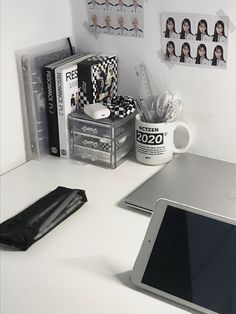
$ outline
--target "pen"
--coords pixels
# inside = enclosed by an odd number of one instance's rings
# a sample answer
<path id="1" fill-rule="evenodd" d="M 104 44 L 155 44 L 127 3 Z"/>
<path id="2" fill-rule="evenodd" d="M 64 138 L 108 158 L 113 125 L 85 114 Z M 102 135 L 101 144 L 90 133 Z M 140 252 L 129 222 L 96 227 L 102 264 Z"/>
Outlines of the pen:
<path id="1" fill-rule="evenodd" d="M 153 118 L 149 110 L 144 102 L 142 97 L 138 98 L 136 102 L 137 106 L 137 110 L 138 110 L 142 118 L 143 121 L 144 119 L 144 122 L 151 123 L 153 123 Z"/>
<path id="2" fill-rule="evenodd" d="M 138 99 L 136 99 L 136 107 L 140 115 L 142 121 L 143 120 L 145 122 L 147 122 L 147 120 L 145 116 L 141 105 L 140 104 L 140 100 Z"/>

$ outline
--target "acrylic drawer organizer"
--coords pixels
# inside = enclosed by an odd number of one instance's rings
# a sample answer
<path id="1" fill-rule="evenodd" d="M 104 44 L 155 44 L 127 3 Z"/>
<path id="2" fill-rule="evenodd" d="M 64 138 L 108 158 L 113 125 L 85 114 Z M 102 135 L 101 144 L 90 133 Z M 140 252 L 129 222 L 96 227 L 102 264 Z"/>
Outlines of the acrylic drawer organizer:
<path id="1" fill-rule="evenodd" d="M 74 112 L 69 115 L 69 123 L 71 152 L 71 159 L 80 160 L 110 168 L 115 168 L 124 160 L 122 160 L 134 147 L 134 114 L 121 119 L 112 120 L 108 118 L 107 119 L 95 120 L 82 113 Z"/>

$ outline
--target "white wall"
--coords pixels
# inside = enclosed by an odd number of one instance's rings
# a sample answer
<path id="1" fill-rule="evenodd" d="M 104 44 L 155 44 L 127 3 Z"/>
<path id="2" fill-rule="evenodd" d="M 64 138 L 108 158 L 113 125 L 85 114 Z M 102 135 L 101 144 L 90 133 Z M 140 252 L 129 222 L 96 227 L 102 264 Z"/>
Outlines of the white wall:
<path id="1" fill-rule="evenodd" d="M 197 154 L 228 161 L 236 163 L 236 92 L 235 88 L 236 68 L 236 29 L 230 36 L 228 63 L 228 68 L 226 71 L 222 70 L 176 66 L 171 70 L 158 58 L 157 53 L 161 49 L 160 32 L 160 13 L 164 11 L 208 14 L 215 15 L 218 10 L 224 10 L 236 26 L 236 0 L 230 0 L 223 1 L 219 0 L 210 1 L 200 0 L 196 1 L 188 0 L 170 1 L 162 0 L 151 0 L 145 1 L 145 39 L 123 38 L 106 35 L 100 35 L 97 40 L 82 25 L 87 18 L 86 6 L 84 1 L 71 0 L 72 6 L 74 29 L 79 49 L 83 51 L 103 51 L 117 53 L 120 61 L 119 68 L 119 79 L 120 93 L 126 94 L 137 95 L 137 90 L 138 86 L 135 85 L 134 74 L 132 65 L 144 62 L 146 65 L 155 84 L 153 87 L 157 93 L 162 90 L 169 89 L 182 98 L 184 102 L 184 114 L 183 119 L 190 123 L 195 133 L 195 138 L 190 151 Z"/>
<path id="2" fill-rule="evenodd" d="M 125 94 L 137 95 L 137 90 L 131 65 L 142 62 L 146 64 L 155 83 L 153 87 L 157 92 L 164 89 L 170 89 L 184 100 L 185 108 L 184 119 L 191 123 L 196 135 L 191 152 L 236 163 L 236 97 L 235 88 L 236 66 L 236 30 L 230 36 L 228 71 L 213 70 L 176 66 L 171 70 L 158 59 L 157 53 L 160 49 L 159 13 L 163 11 L 169 11 L 211 14 L 215 14 L 218 10 L 223 9 L 236 25 L 236 0 L 193 1 L 189 0 L 170 1 L 162 0 L 151 0 L 145 1 L 145 39 L 124 38 L 102 35 L 96 40 L 84 27 L 83 23 L 87 18 L 85 1 L 77 0 L 20 0 L 1 0 L 1 100 L 0 104 L 1 130 L 1 174 L 25 162 L 25 149 L 21 107 L 15 58 L 15 50 L 68 36 L 72 33 L 71 16 L 71 9 L 74 30 L 79 49 L 83 51 L 106 51 L 118 54 L 120 62 L 119 70 L 120 76 L 120 93 Z"/>
<path id="3" fill-rule="evenodd" d="M 15 51 L 23 48 L 53 40 L 55 40 L 72 35 L 72 30 L 70 4 L 69 0 L 12 0 L 1 0 L 1 100 L 0 104 L 1 114 L 1 174 L 25 162 L 25 149 L 21 107 L 15 56 Z"/>

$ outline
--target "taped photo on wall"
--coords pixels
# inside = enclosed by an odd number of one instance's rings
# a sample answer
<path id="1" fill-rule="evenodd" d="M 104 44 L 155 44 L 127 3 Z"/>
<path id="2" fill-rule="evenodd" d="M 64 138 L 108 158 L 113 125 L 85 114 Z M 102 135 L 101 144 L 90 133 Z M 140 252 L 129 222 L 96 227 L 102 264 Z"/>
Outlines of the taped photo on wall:
<path id="1" fill-rule="evenodd" d="M 102 18 L 101 25 L 101 33 L 112 35 L 116 35 L 116 31 L 114 15 L 112 14 L 107 13 L 103 13 L 102 15 L 101 13 Z"/>
<path id="2" fill-rule="evenodd" d="M 138 15 L 130 15 L 131 27 L 129 31 L 131 37 L 144 37 L 144 33 L 143 29 L 144 29 L 142 16 Z"/>
<path id="3" fill-rule="evenodd" d="M 87 2 L 87 6 L 88 10 L 93 11 L 98 11 L 100 8 L 100 0 L 86 0 Z"/>
<path id="4" fill-rule="evenodd" d="M 117 0 L 116 2 L 115 0 L 114 8 L 114 12 L 116 13 L 120 13 L 124 14 L 125 13 L 129 13 L 130 9 L 130 4 L 128 0 L 124 1 L 126 0 Z"/>
<path id="5" fill-rule="evenodd" d="M 116 30 L 116 34 L 122 36 L 129 36 L 129 31 L 131 27 L 130 22 L 126 14 L 118 14 L 116 17 L 116 24 L 115 22 Z"/>
<path id="6" fill-rule="evenodd" d="M 90 30 L 91 31 L 95 33 L 101 33 L 102 31 L 102 18 L 100 13 L 95 11 L 90 11 L 88 15 L 89 22 L 89 26 Z"/>
<path id="7" fill-rule="evenodd" d="M 144 37 L 144 0 L 86 0 L 90 29 L 92 32 L 105 34 L 112 35 L 118 35 L 124 37 L 135 37 L 137 38 Z"/>
<path id="8" fill-rule="evenodd" d="M 219 18 L 218 16 L 214 16 L 199 14 L 189 14 L 171 13 L 161 13 L 161 31 L 162 41 L 163 61 L 166 62 L 177 63 L 181 65 L 190 65 L 207 67 L 211 68 L 213 67 L 225 69 L 227 64 L 228 48 L 229 20 L 227 16 Z"/>
<path id="9" fill-rule="evenodd" d="M 101 11 L 103 11 L 105 13 L 110 13 L 114 11 L 114 7 L 115 1 L 113 0 L 100 0 L 100 5 Z"/>
<path id="10" fill-rule="evenodd" d="M 221 44 L 221 45 L 217 43 L 211 42 L 207 44 L 203 42 L 191 41 L 181 41 L 173 39 L 174 40 L 170 40 L 166 38 L 162 40 L 163 52 L 163 61 L 165 62 L 183 65 L 189 65 L 205 67 L 213 68 L 211 67 L 222 68 L 226 68 L 227 62 L 226 64 L 227 48 L 226 44 Z"/>
<path id="11" fill-rule="evenodd" d="M 130 2 L 132 3 L 129 5 L 130 13 L 135 14 L 143 14 L 144 6 L 144 0 L 131 0 Z"/>

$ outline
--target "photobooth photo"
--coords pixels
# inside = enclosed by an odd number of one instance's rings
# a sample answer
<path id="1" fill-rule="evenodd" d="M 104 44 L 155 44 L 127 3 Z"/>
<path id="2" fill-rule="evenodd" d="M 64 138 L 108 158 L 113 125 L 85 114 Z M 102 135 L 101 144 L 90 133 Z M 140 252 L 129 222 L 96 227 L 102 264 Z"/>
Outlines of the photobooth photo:
<path id="1" fill-rule="evenodd" d="M 162 43 L 163 61 L 169 63 L 173 63 L 181 65 L 188 65 L 202 67 L 226 69 L 227 64 L 228 46 L 229 24 L 229 18 L 226 16 L 220 18 L 217 16 L 194 14 L 183 14 L 166 12 L 161 14 L 161 33 Z"/>

